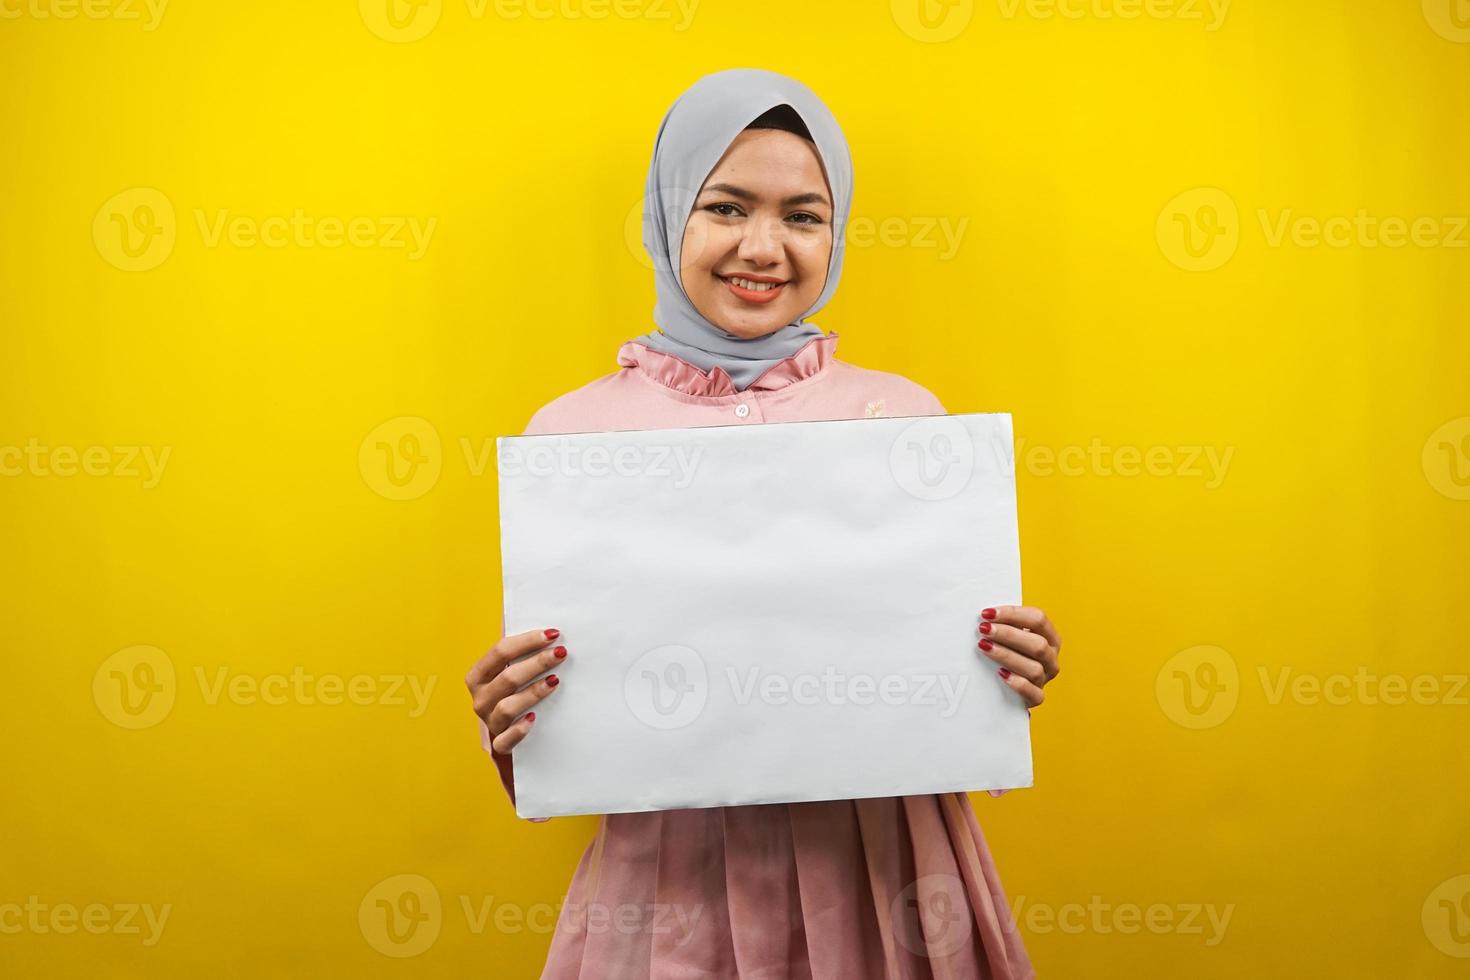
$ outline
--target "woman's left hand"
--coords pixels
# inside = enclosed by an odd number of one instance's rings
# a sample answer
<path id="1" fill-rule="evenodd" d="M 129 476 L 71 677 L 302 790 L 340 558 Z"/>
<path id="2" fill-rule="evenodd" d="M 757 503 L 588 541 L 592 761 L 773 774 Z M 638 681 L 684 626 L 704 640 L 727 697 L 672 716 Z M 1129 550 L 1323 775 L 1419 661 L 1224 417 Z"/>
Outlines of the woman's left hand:
<path id="1" fill-rule="evenodd" d="M 1036 707 L 1044 701 L 1043 687 L 1058 676 L 1061 640 L 1050 620 L 1040 608 L 1027 606 L 1004 605 L 985 609 L 981 613 L 979 648 L 981 652 L 996 662 L 1001 678 L 1026 701 L 1029 707 Z"/>

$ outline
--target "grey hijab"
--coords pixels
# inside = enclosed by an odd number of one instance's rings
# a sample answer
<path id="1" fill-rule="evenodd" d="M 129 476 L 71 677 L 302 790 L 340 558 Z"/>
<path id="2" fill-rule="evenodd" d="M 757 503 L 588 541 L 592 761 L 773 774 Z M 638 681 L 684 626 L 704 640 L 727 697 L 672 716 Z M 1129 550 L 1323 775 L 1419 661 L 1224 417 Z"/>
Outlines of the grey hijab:
<path id="1" fill-rule="evenodd" d="M 744 390 L 764 372 L 823 334 L 819 326 L 804 321 L 828 302 L 838 286 L 853 188 L 852 160 L 845 138 L 833 114 L 805 85 L 785 76 L 761 69 L 730 69 L 702 77 L 675 101 L 660 124 L 647 181 L 643 221 L 643 242 L 657 272 L 654 320 L 661 330 L 635 338 L 636 342 L 683 359 L 709 373 L 716 366 L 724 369 L 739 390 Z M 767 111 L 781 105 L 791 105 L 809 129 L 825 170 L 833 201 L 833 242 L 825 288 L 814 304 L 795 321 L 763 337 L 743 340 L 703 318 L 685 293 L 678 273 L 683 234 L 700 187 L 733 141 L 746 126 Z"/>

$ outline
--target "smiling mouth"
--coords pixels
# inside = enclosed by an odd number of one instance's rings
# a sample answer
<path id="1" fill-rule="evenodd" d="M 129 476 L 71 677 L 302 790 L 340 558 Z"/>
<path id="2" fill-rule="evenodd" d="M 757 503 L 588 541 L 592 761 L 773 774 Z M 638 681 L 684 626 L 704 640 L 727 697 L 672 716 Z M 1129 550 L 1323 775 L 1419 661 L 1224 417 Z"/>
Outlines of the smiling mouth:
<path id="1" fill-rule="evenodd" d="M 789 282 L 777 280 L 772 281 L 769 277 L 751 278 L 735 275 L 730 276 L 717 276 L 737 298 L 743 301 L 758 304 L 769 303 L 779 296 Z"/>

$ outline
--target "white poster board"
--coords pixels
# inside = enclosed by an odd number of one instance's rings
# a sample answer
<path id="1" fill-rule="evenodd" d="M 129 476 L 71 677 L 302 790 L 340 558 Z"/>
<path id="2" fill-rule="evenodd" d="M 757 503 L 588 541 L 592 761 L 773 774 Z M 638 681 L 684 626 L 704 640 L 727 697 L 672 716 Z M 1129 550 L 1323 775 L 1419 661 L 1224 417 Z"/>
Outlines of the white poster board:
<path id="1" fill-rule="evenodd" d="M 1011 421 L 1007 413 L 505 437 L 497 440 L 506 633 L 556 626 L 570 654 L 556 670 L 563 683 L 536 708 L 535 727 L 514 752 L 517 812 L 524 817 L 860 798 L 1026 787 L 1032 782 L 1028 713 L 977 646 L 981 608 L 1022 602 Z"/>

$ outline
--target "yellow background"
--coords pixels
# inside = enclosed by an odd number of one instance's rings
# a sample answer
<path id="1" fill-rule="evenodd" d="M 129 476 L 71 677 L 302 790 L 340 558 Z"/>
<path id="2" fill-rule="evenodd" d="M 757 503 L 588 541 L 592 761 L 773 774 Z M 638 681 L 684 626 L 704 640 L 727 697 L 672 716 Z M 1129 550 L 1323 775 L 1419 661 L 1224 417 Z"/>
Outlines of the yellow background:
<path id="1" fill-rule="evenodd" d="M 1042 977 L 1450 977 L 1470 970 L 1466 693 L 1449 696 L 1467 665 L 1470 520 L 1470 232 L 1470 13 L 1460 1 L 1232 3 L 1220 20 L 1204 3 L 933 3 L 790 4 L 702 0 L 687 21 L 671 3 L 560 0 L 550 16 L 448 0 L 313 3 L 169 3 L 150 31 L 147 7 L 4 0 L 0 30 L 0 447 L 147 447 L 170 455 L 154 486 L 116 454 L 69 478 L 31 461 L 0 479 L 3 781 L 0 904 L 172 906 L 159 942 L 129 933 L 0 931 L 0 972 L 8 976 L 535 976 L 591 819 L 518 822 L 480 748 L 462 677 L 500 625 L 494 465 L 471 465 L 489 438 L 517 431 L 546 400 L 612 370 L 617 344 L 649 328 L 653 286 L 632 229 L 656 125 L 674 96 L 705 72 L 750 64 L 789 73 L 814 87 L 846 127 L 858 175 L 854 241 L 837 298 L 815 321 L 842 335 L 839 357 L 917 379 L 955 411 L 1012 411 L 1015 419 L 1026 597 L 1060 625 L 1065 670 L 1034 719 L 1037 787 L 975 803 Z M 417 717 L 376 679 L 367 705 L 209 693 L 220 671 L 258 682 L 299 670 L 318 678 L 409 676 L 434 688 Z M 373 219 L 359 245 L 291 239 L 276 247 L 206 234 L 222 213 L 256 222 L 301 211 L 313 219 Z M 1122 933 L 1115 912 L 1049 924 L 1086 906 L 1233 907 L 1223 937 L 1173 927 Z M 441 902 L 409 949 L 374 933 L 376 899 L 401 888 L 427 878 Z M 1388 248 L 1365 231 L 1314 246 L 1307 220 L 1353 216 L 1423 223 L 1420 243 Z M 423 485 L 394 488 L 365 439 L 385 422 L 388 441 L 422 432 Z M 436 222 L 422 256 L 378 243 L 392 217 Z M 157 720 L 120 711 L 118 677 L 148 681 L 151 665 Z M 1386 676 L 1431 677 L 1438 696 L 1381 704 Z M 1091 447 L 1156 454 L 1155 472 L 1127 476 Z M 1277 680 L 1357 677 L 1338 704 Z M 927 246 L 923 228 L 962 226 L 957 249 Z M 158 232 L 124 253 L 118 220 Z M 1229 463 L 1210 480 L 1204 449 Z"/>

